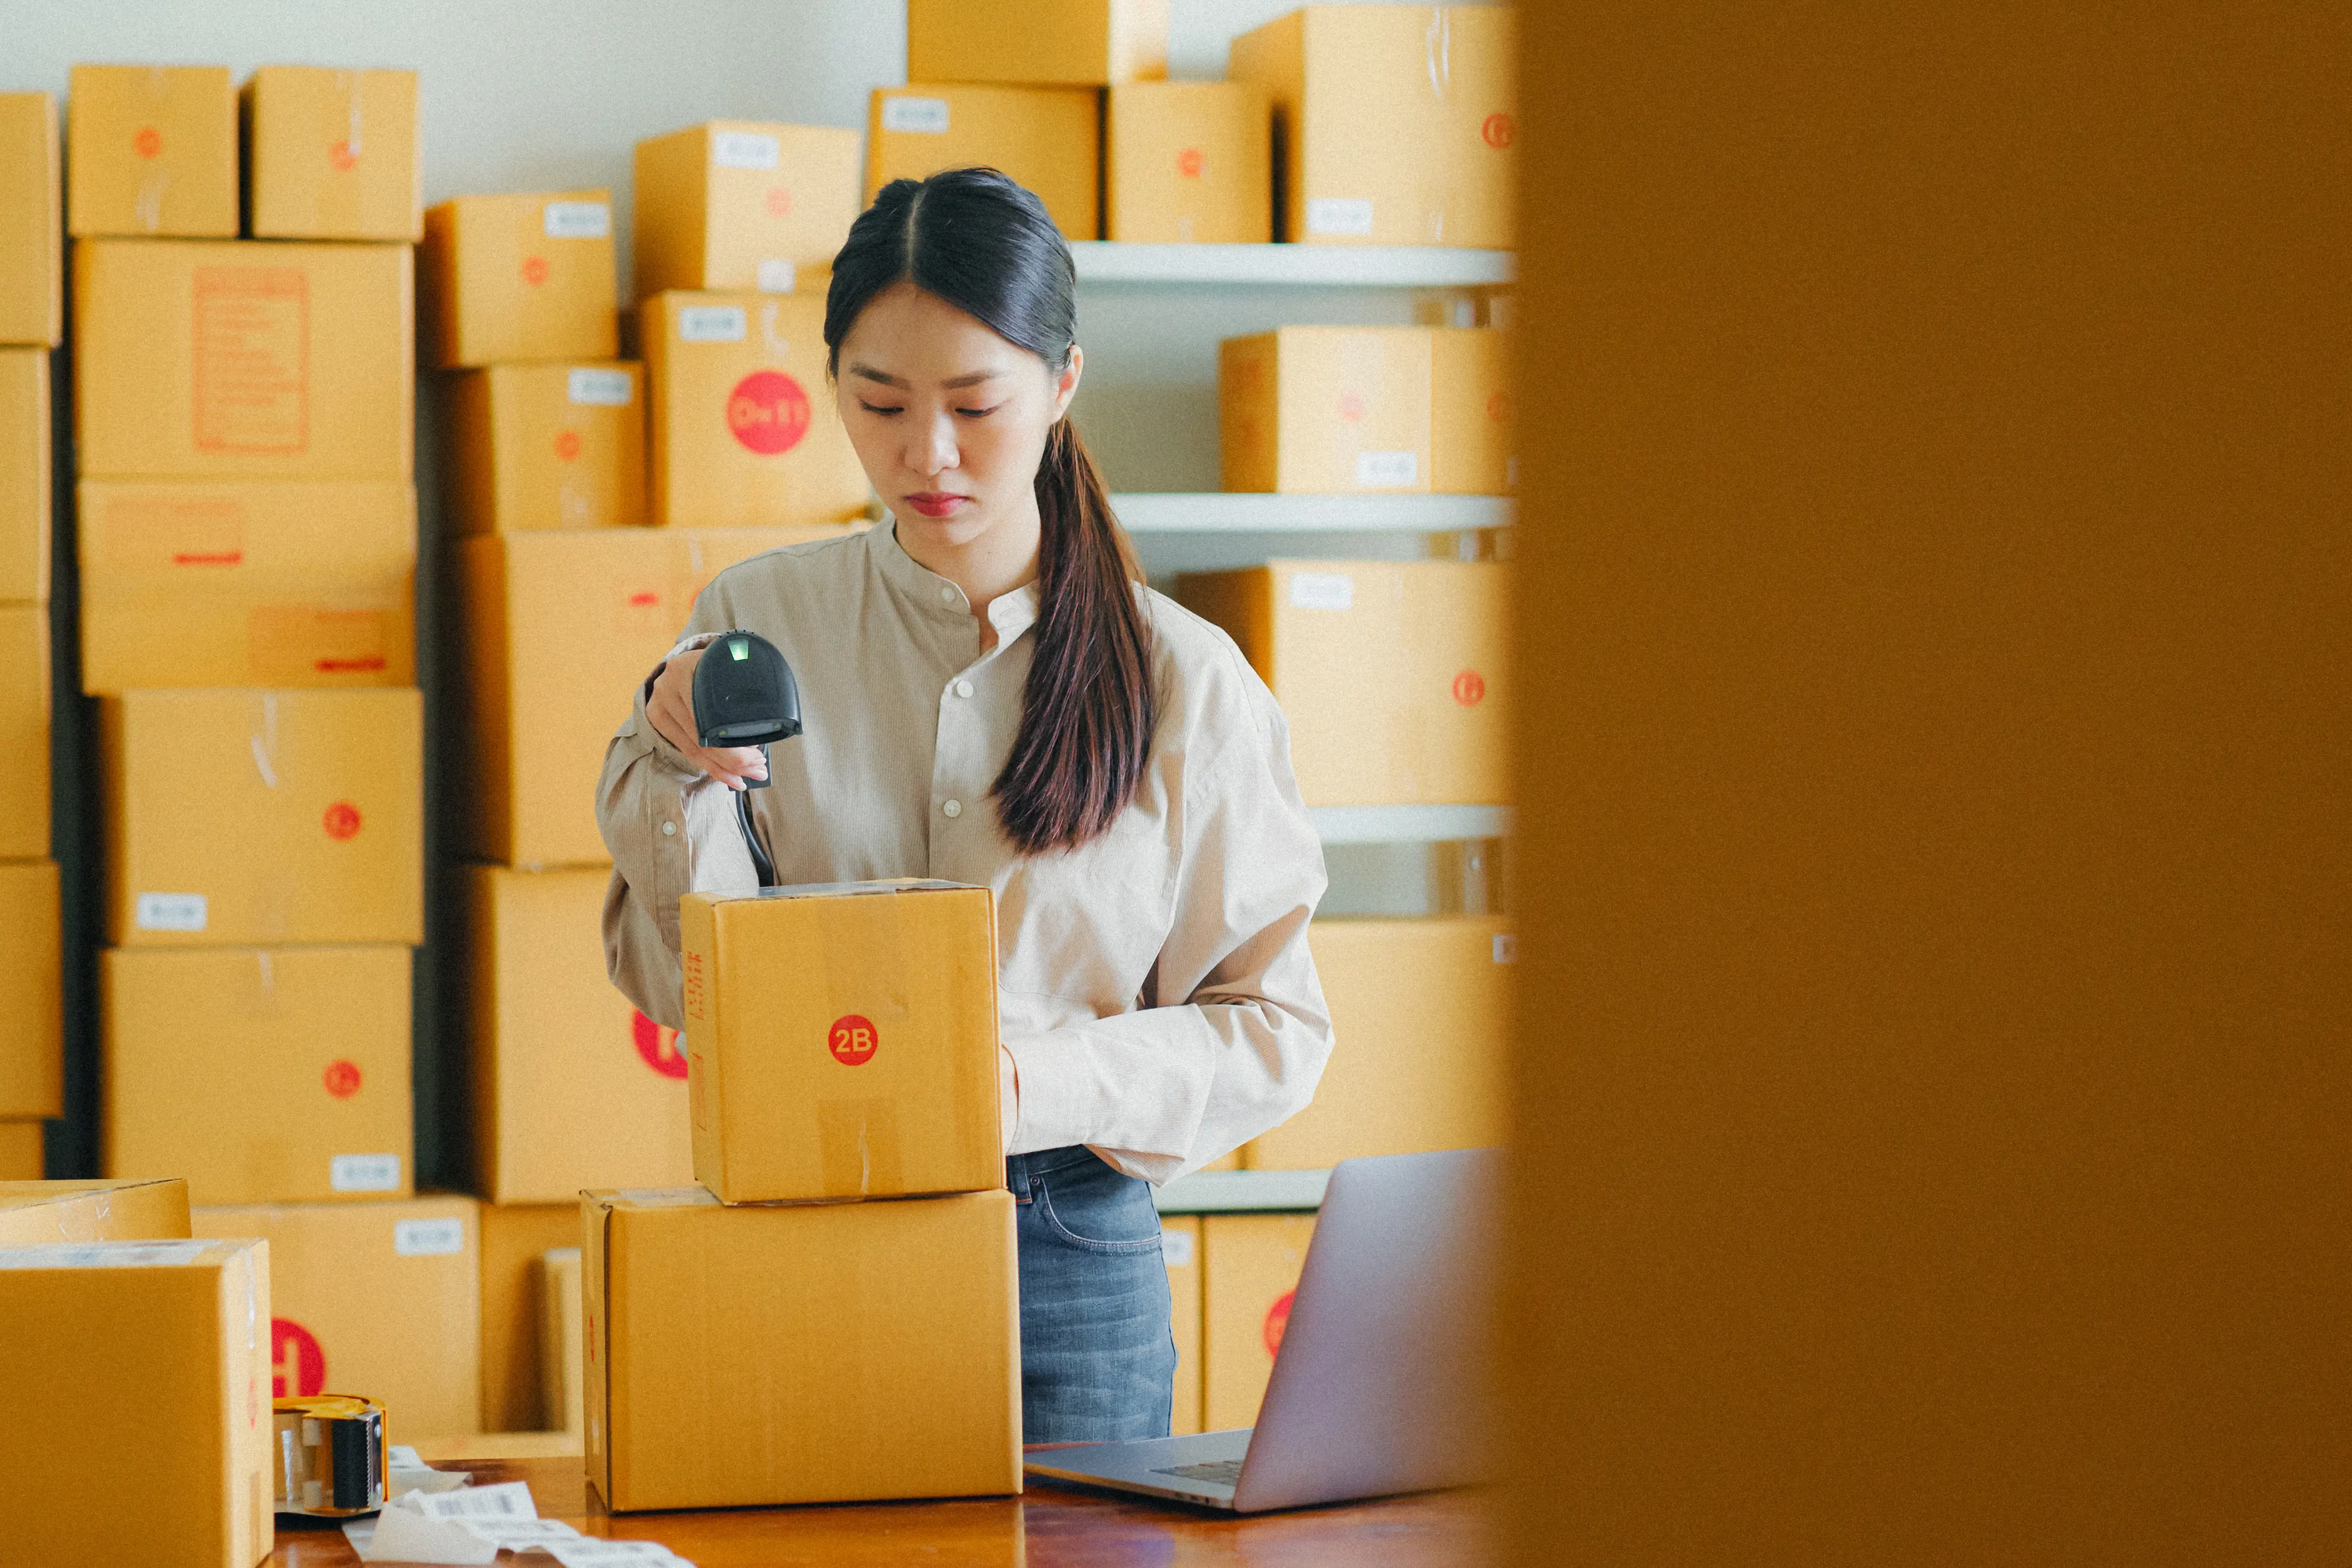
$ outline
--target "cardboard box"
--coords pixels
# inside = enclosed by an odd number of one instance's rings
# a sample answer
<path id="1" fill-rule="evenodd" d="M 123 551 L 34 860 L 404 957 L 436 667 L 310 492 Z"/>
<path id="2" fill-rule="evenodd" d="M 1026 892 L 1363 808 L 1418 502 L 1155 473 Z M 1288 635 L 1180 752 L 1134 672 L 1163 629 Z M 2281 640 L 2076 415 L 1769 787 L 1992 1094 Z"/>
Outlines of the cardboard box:
<path id="1" fill-rule="evenodd" d="M 209 689 L 131 692 L 100 700 L 108 880 L 107 941 L 114 946 L 199 946 L 422 942 L 422 709 L 415 690 L 278 691 Z"/>
<path id="2" fill-rule="evenodd" d="M 411 955 L 403 946 L 113 950 L 100 954 L 105 1166 L 116 1177 L 179 1173 L 198 1205 L 327 1201 L 411 1193 Z"/>
<path id="3" fill-rule="evenodd" d="M 1021 1491 L 1021 1393 L 1013 1199 L 1002 1189 L 939 1198 L 824 1205 L 723 1206 L 700 1187 L 661 1193 L 588 1193 L 583 1268 L 588 1320 L 586 1458 L 591 1480 L 613 1511 L 1012 1494 Z"/>
<path id="4" fill-rule="evenodd" d="M 245 195 L 248 234 L 255 237 L 414 243 L 422 236 L 421 162 L 416 74 L 408 70 L 266 66 L 257 68 L 241 93 L 247 181 Z"/>
<path id="5" fill-rule="evenodd" d="M 1507 1081 L 1512 1035 L 1509 994 L 1513 939 L 1507 921 L 1466 915 L 1433 918 L 1318 920 L 1308 925 L 1310 949 L 1330 1008 L 1337 1049 L 1307 1108 L 1245 1146 L 1244 1164 L 1251 1169 L 1321 1169 L 1350 1157 L 1502 1145 L 1508 1132 Z"/>
<path id="6" fill-rule="evenodd" d="M 1209 1214 L 1202 1219 L 1203 1338 L 1203 1430 L 1219 1431 L 1255 1426 L 1278 1349 L 1315 1224 L 1313 1214 Z"/>
<path id="7" fill-rule="evenodd" d="M 639 525 L 645 521 L 646 404 L 642 367 L 634 362 L 496 365 L 457 377 L 452 396 L 458 531 L 468 534 Z"/>
<path id="8" fill-rule="evenodd" d="M 1439 328 L 1432 331 L 1432 435 L 1431 491 L 1442 494 L 1507 495 L 1516 491 L 1517 480 L 1516 416 L 1509 335 L 1499 329 L 1481 328 Z"/>
<path id="9" fill-rule="evenodd" d="M 85 478 L 225 478 L 412 480 L 413 442 L 411 253 L 406 246 L 231 241 L 201 244 L 115 239 L 83 242 L 75 247 L 75 426 L 80 476 Z"/>
<path id="10" fill-rule="evenodd" d="M 78 66 L 70 69 L 67 110 L 68 231 L 76 237 L 100 235 L 227 237 L 238 233 L 238 131 L 236 96 L 226 67 Z"/>
<path id="11" fill-rule="evenodd" d="M 561 1419 L 550 1421 L 542 1385 L 545 1282 L 541 1260 L 550 1249 L 578 1248 L 583 1233 L 582 1209 L 575 1195 L 570 1201 L 547 1204 L 481 1204 L 478 1212 L 480 1260 L 480 1416 L 486 1431 L 505 1432 L 562 1428 Z"/>
<path id="12" fill-rule="evenodd" d="M 1233 40 L 1228 74 L 1272 94 L 1286 169 L 1284 239 L 1313 244 L 1431 245 L 1509 248 L 1517 242 L 1514 214 L 1517 97 L 1516 17 L 1508 5 L 1310 5 Z"/>
<path id="13" fill-rule="evenodd" d="M 945 170 L 976 166 L 994 167 L 1037 194 L 1066 239 L 1089 241 L 1099 237 L 1100 109 L 1098 92 L 1091 88 L 951 85 L 920 78 L 904 89 L 876 89 L 870 100 L 865 200 L 869 205 L 884 185 L 899 177 L 919 180 Z M 1034 31 L 1025 26 L 1016 30 L 1024 46 L 1035 42 Z"/>
<path id="14" fill-rule="evenodd" d="M 826 371 L 824 297 L 672 292 L 646 301 L 644 347 L 651 387 L 651 521 L 657 527 L 721 527 L 844 521 L 864 516 L 871 488 L 839 415 Z"/>
<path id="15" fill-rule="evenodd" d="M 1262 567 L 1179 578 L 1178 599 L 1227 630 L 1273 691 L 1289 723 L 1292 764 L 1308 805 L 1507 804 L 1512 688 L 1507 665 L 1507 567 L 1498 563 L 1359 561 L 1275 561 Z"/>
<path id="16" fill-rule="evenodd" d="M 0 1182 L 28 1182 L 40 1180 L 45 1169 L 44 1120 L 40 1118 L 0 1118 Z"/>
<path id="17" fill-rule="evenodd" d="M 331 1392 L 362 1393 L 385 1403 L 387 1442 L 478 1431 L 478 1204 L 468 1197 L 444 1195 L 395 1201 L 257 1207 L 196 1207 L 191 1227 L 198 1237 L 262 1237 L 270 1244 L 274 1309 L 270 1331 L 274 1398 Z"/>
<path id="18" fill-rule="evenodd" d="M 62 269 L 63 246 L 58 139 L 55 101 L 47 92 L 0 92 L 0 344 L 57 345 L 62 339 Z"/>
<path id="19" fill-rule="evenodd" d="M 577 1245 L 548 1249 L 538 1260 L 537 1271 L 542 1316 L 539 1339 L 541 1354 L 541 1404 L 549 1428 L 580 1435 L 584 1429 L 584 1308 L 583 1284 L 583 1249 Z"/>
<path id="20" fill-rule="evenodd" d="M 605 977 L 600 914 L 609 875 L 601 868 L 536 872 L 475 864 L 465 869 L 477 1179 L 490 1199 L 501 1205 L 563 1202 L 591 1186 L 663 1186 L 688 1181 L 692 1168 L 686 1061 L 677 1035 L 642 1017 Z"/>
<path id="21" fill-rule="evenodd" d="M 679 906 L 695 1177 L 725 1202 L 866 1198 L 1001 1187 L 1003 1179 L 995 979 L 998 946 L 990 890 L 941 882 L 909 880 L 772 888 L 746 896 L 687 893 Z"/>
<path id="22" fill-rule="evenodd" d="M 628 713 L 638 685 L 668 655 L 703 585 L 725 567 L 769 549 L 844 534 L 838 527 L 676 531 L 622 529 L 490 536 L 462 541 L 458 550 L 466 627 L 469 807 L 462 825 L 466 852 L 475 858 L 526 866 L 605 863 L 609 859 L 593 812 L 606 744 Z"/>
<path id="23" fill-rule="evenodd" d="M 58 867 L 47 860 L 0 862 L 0 1017 L 9 1021 L 0 1037 L 0 1118 L 40 1118 L 62 1116 L 62 947 Z"/>
<path id="24" fill-rule="evenodd" d="M 1228 492 L 1329 493 L 1427 493 L 1432 486 L 1433 331 L 1425 327 L 1292 327 L 1221 342 L 1219 386 L 1223 486 Z"/>
<path id="25" fill-rule="evenodd" d="M 998 0 L 909 0 L 908 7 L 908 75 L 911 80 L 1095 86 L 1163 78 L 1168 75 L 1169 0 L 1030 0 L 1014 23 Z"/>
<path id="26" fill-rule="evenodd" d="M 1182 1436 L 1202 1431 L 1202 1311 L 1200 1216 L 1169 1216 L 1162 1220 L 1162 1250 L 1167 1268 L 1171 1306 L 1171 1329 L 1178 1354 L 1173 1388 L 1171 1436 Z"/>
<path id="27" fill-rule="evenodd" d="M 0 348 L 0 602 L 47 603 L 50 585 L 52 442 L 48 350 L 38 348 Z"/>
<path id="28" fill-rule="evenodd" d="M 617 280 L 609 191 L 597 189 L 543 193 L 460 196 L 426 210 L 419 264 L 420 340 L 425 363 L 442 368 L 531 361 L 601 361 L 617 358 Z"/>
<path id="29" fill-rule="evenodd" d="M 405 686 L 415 684 L 415 496 L 409 485 L 389 482 L 83 482 L 78 497 L 82 691 L 93 695 L 144 688 L 211 686 L 336 687 Z"/>
<path id="30" fill-rule="evenodd" d="M 0 1246 L 177 1239 L 190 1237 L 190 1206 L 186 1183 L 175 1177 L 124 1181 L 46 1181 L 31 1179 L 0 1181 Z M 39 1122 L 7 1124 L 39 1130 Z"/>
<path id="31" fill-rule="evenodd" d="M 273 1438 L 267 1350 L 258 1334 L 272 1307 L 271 1253 L 264 1242 L 163 1240 L 0 1249 L 0 1323 L 6 1324 L 9 1354 L 0 1357 L 0 1465 L 10 1479 L 0 1498 L 0 1560 L 15 1566 L 138 1563 L 251 1568 L 272 1551 L 271 1471 Z"/>
<path id="32" fill-rule="evenodd" d="M 1272 240 L 1271 104 L 1264 89 L 1249 84 L 1224 82 L 1144 82 L 1108 89 L 1105 125 L 1106 238 L 1132 243 L 1264 243 Z"/>
<path id="33" fill-rule="evenodd" d="M 860 137 L 849 129 L 718 120 L 637 142 L 634 161 L 634 295 L 640 301 L 669 289 L 793 292 L 809 272 L 821 283 L 860 210 Z"/>
<path id="34" fill-rule="evenodd" d="M 0 859 L 38 859 L 51 852 L 50 757 L 51 679 L 48 614 L 45 605 L 0 605 Z"/>

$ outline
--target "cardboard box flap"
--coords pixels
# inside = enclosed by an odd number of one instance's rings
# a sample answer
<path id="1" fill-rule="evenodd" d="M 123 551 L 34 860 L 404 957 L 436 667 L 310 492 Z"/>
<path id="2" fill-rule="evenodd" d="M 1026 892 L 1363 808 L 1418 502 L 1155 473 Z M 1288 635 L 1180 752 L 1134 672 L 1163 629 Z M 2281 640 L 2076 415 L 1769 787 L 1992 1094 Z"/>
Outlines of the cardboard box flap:
<path id="1" fill-rule="evenodd" d="M 949 891 L 977 891 L 976 885 L 928 878 L 906 878 L 866 881 L 798 884 L 764 888 L 744 893 L 713 893 L 691 894 L 715 904 L 770 899 L 856 896 L 872 894 Z"/>
<path id="2" fill-rule="evenodd" d="M 186 1182 L 175 1177 L 121 1181 L 38 1181 L 0 1182 L 0 1246 L 179 1239 L 191 1234 Z"/>
<path id="3" fill-rule="evenodd" d="M 250 1239 L 221 1240 L 176 1239 L 170 1240 L 65 1242 L 44 1243 L 0 1248 L 0 1270 L 28 1270 L 152 1267 L 179 1267 L 222 1262 L 259 1243 Z"/>

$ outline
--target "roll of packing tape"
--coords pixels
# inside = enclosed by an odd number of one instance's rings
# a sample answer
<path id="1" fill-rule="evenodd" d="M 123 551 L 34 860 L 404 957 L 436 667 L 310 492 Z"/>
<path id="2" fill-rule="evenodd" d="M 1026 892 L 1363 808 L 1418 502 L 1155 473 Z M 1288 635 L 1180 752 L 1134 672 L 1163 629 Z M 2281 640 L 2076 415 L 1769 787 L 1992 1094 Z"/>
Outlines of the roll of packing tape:
<path id="1" fill-rule="evenodd" d="M 277 1399 L 274 1403 L 277 1449 L 274 1505 L 276 1511 L 322 1517 L 341 1517 L 371 1511 L 384 1506 L 388 1479 L 383 1429 L 384 1406 L 372 1399 L 355 1396 L 323 1395 Z"/>

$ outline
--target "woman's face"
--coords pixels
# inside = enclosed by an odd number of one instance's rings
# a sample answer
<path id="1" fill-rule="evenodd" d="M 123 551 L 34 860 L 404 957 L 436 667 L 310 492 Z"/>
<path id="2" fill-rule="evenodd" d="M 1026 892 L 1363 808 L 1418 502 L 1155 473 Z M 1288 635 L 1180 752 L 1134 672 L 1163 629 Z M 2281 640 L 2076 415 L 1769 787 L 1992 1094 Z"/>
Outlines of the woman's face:
<path id="1" fill-rule="evenodd" d="M 872 486 L 901 525 L 925 541 L 960 549 L 1009 519 L 1034 519 L 1034 483 L 1049 430 L 1068 406 L 1080 375 L 1081 356 L 1074 347 L 1068 366 L 1057 376 L 1038 356 L 1006 340 L 981 321 L 906 281 L 877 295 L 857 318 L 839 348 L 836 394 L 841 415 Z"/>

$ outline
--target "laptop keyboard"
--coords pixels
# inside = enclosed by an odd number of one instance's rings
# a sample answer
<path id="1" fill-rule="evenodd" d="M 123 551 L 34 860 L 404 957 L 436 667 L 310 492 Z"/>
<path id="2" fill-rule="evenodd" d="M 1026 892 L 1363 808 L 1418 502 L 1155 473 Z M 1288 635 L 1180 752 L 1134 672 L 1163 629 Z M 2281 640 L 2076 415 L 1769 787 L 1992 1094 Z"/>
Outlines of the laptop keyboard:
<path id="1" fill-rule="evenodd" d="M 1244 1465 L 1242 1459 L 1227 1459 L 1157 1469 L 1152 1473 L 1170 1475 L 1189 1480 L 1231 1486 L 1237 1485 Z"/>

